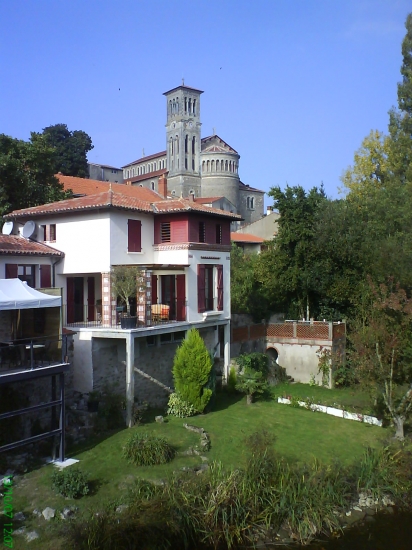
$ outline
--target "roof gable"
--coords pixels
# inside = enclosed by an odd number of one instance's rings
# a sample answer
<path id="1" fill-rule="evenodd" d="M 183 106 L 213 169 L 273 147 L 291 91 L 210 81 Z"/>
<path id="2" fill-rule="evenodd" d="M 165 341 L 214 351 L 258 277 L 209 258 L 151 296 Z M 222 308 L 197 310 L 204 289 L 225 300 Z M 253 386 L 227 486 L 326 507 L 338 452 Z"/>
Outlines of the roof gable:
<path id="1" fill-rule="evenodd" d="M 202 138 L 201 143 L 201 149 L 202 153 L 215 152 L 226 153 L 230 153 L 238 155 L 237 151 L 235 150 L 217 135 L 213 135 L 205 138 Z"/>

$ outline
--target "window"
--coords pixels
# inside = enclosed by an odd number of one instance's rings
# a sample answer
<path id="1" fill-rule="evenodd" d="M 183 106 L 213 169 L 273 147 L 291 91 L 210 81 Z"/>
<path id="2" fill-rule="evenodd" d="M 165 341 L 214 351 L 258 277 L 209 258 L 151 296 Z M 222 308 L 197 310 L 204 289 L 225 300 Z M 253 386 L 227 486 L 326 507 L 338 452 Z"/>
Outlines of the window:
<path id="1" fill-rule="evenodd" d="M 205 222 L 199 222 L 199 242 L 204 243 L 206 242 L 206 231 Z"/>
<path id="2" fill-rule="evenodd" d="M 52 224 L 48 225 L 41 225 L 40 228 L 40 238 L 44 241 L 55 241 L 56 239 L 56 224 Z"/>
<path id="3" fill-rule="evenodd" d="M 23 281 L 26 281 L 28 285 L 34 288 L 35 286 L 35 266 L 29 265 L 19 265 L 18 268 L 18 278 Z"/>
<path id="4" fill-rule="evenodd" d="M 141 252 L 141 220 L 134 220 L 128 219 L 128 252 Z"/>
<path id="5" fill-rule="evenodd" d="M 155 183 L 153 180 L 151 183 L 151 189 L 154 190 L 155 190 Z"/>
<path id="6" fill-rule="evenodd" d="M 56 241 L 56 224 L 50 224 L 50 241 Z"/>
<path id="7" fill-rule="evenodd" d="M 221 244 L 222 242 L 222 228 L 221 224 L 217 224 L 216 227 L 216 242 L 217 244 Z"/>
<path id="8" fill-rule="evenodd" d="M 172 241 L 171 240 L 171 235 L 170 222 L 162 222 L 161 225 L 161 242 L 163 243 Z"/>
<path id="9" fill-rule="evenodd" d="M 214 310 L 223 311 L 223 265 L 217 265 L 215 266 L 211 265 L 198 264 L 198 312 L 202 312 Z"/>
<path id="10" fill-rule="evenodd" d="M 117 174 L 118 171 L 114 169 L 112 169 L 111 172 L 113 174 Z"/>

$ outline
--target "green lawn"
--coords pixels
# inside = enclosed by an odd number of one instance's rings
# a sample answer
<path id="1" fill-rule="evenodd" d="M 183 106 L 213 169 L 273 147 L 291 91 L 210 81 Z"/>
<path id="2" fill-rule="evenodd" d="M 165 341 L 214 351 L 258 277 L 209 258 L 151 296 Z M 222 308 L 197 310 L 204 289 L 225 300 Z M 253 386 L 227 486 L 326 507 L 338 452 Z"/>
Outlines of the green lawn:
<path id="1" fill-rule="evenodd" d="M 194 466 L 201 463 L 200 457 L 178 457 L 166 466 L 138 467 L 128 464 L 121 456 L 122 446 L 132 431 L 149 431 L 163 436 L 181 452 L 199 441 L 198 435 L 183 428 L 184 421 L 202 427 L 210 434 L 212 448 L 207 454 L 209 461 L 220 460 L 229 468 L 242 466 L 246 455 L 243 443 L 245 437 L 262 428 L 274 433 L 276 450 L 289 461 L 310 461 L 315 457 L 321 461 L 329 462 L 338 459 L 347 465 L 359 458 L 367 446 L 376 447 L 385 443 L 392 434 L 390 430 L 279 404 L 273 399 L 247 406 L 245 397 L 219 394 L 214 412 L 187 419 L 179 419 L 172 417 L 162 424 L 154 422 L 155 411 L 150 411 L 147 423 L 133 428 L 121 430 L 99 441 L 91 441 L 85 446 L 69 451 L 69 455 L 79 459 L 81 469 L 89 472 L 94 485 L 94 493 L 76 501 L 68 500 L 55 494 L 50 488 L 53 466 L 45 466 L 24 475 L 14 489 L 14 511 L 23 511 L 28 519 L 23 523 L 29 528 L 35 528 L 43 536 L 30 544 L 30 548 L 54 549 L 63 548 L 65 544 L 54 537 L 52 526 L 44 521 L 33 518 L 32 511 L 36 508 L 42 511 L 46 505 L 62 510 L 66 506 L 75 504 L 81 509 L 96 508 L 108 502 L 122 503 L 127 487 L 137 477 L 152 479 L 164 479 L 170 473 L 185 466 Z M 22 537 L 15 536 L 15 548 L 26 548 Z M 322 389 L 305 386 L 309 390 Z M 287 386 L 292 389 L 299 385 Z"/>

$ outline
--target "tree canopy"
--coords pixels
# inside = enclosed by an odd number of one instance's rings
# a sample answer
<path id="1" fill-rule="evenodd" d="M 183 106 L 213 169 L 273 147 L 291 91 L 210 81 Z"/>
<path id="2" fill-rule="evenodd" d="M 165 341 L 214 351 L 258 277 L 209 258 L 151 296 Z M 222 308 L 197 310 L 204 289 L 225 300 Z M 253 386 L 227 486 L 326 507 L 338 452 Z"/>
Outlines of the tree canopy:
<path id="1" fill-rule="evenodd" d="M 83 131 L 76 130 L 71 132 L 66 125 L 61 123 L 44 128 L 42 134 L 47 142 L 54 150 L 54 169 L 55 173 L 60 172 L 65 175 L 87 178 L 89 174 L 88 169 L 87 154 L 93 147 L 92 141 L 89 135 Z"/>
<path id="2" fill-rule="evenodd" d="M 63 187 L 54 175 L 54 150 L 42 135 L 32 133 L 28 142 L 10 137 L 4 134 L 0 134 L 0 214 L 3 215 L 13 210 L 44 204 L 65 198 L 69 195 L 63 191 Z"/>

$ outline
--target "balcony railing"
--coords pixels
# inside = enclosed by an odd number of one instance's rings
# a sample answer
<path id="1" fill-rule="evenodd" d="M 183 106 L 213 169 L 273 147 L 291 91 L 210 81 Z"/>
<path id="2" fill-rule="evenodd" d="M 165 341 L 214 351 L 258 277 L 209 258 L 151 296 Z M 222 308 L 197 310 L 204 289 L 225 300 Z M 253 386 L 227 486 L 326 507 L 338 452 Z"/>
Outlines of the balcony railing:
<path id="1" fill-rule="evenodd" d="M 64 362 L 64 355 L 67 355 L 67 346 L 65 336 L 59 338 L 54 335 L 52 336 L 46 336 L 30 338 L 24 338 L 0 342 L 0 370 L 7 370 L 19 368 L 35 368 L 39 366 L 54 365 Z"/>
<path id="2" fill-rule="evenodd" d="M 186 321 L 187 304 L 185 300 L 175 300 L 152 304 L 140 303 L 131 307 L 131 319 L 127 316 L 125 306 L 97 305 L 92 306 L 80 304 L 65 305 L 62 307 L 63 313 L 63 325 L 67 327 L 90 328 L 115 328 L 119 329 L 142 328 L 175 322 Z"/>

